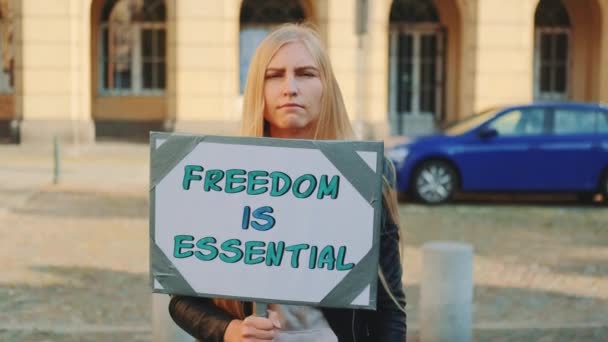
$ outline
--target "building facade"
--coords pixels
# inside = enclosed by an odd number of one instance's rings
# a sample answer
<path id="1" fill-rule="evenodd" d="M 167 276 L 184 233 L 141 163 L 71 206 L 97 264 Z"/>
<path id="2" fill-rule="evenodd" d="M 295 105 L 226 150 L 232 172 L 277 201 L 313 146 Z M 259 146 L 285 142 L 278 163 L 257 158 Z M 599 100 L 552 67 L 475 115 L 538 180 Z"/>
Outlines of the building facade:
<path id="1" fill-rule="evenodd" d="M 308 21 L 317 27 L 328 50 L 351 117 L 359 126 L 364 137 L 380 139 L 393 135 L 418 134 L 431 131 L 436 125 L 456 120 L 493 106 L 537 100 L 561 100 L 608 102 L 608 0 L 369 0 L 367 33 L 359 37 L 355 32 L 356 0 L 0 0 L 0 47 L 2 66 L 0 73 L 0 141 L 28 143 L 49 141 L 55 136 L 72 143 L 89 143 L 103 138 L 145 137 L 150 129 L 229 135 L 238 134 L 242 92 L 251 54 L 270 29 L 280 23 Z"/>

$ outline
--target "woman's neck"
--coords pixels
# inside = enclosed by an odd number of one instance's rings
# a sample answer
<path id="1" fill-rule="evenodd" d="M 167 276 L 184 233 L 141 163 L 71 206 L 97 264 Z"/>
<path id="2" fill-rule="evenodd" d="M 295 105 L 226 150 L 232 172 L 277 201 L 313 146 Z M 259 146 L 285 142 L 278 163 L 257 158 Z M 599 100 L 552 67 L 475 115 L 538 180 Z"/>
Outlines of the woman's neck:
<path id="1" fill-rule="evenodd" d="M 275 127 L 270 126 L 269 131 L 270 137 L 276 138 L 295 139 L 315 139 L 315 130 L 313 126 L 302 128 L 294 128 L 282 129 Z"/>

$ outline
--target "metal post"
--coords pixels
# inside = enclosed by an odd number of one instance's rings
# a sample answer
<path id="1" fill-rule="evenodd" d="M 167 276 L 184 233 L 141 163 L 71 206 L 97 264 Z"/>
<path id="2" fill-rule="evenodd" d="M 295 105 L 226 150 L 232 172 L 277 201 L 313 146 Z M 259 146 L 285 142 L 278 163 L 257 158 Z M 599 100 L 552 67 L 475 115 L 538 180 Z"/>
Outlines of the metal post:
<path id="1" fill-rule="evenodd" d="M 451 242 L 429 242 L 422 246 L 423 260 L 421 288 L 420 327 L 421 341 L 426 342 L 446 341 L 467 342 L 472 340 L 472 309 L 473 287 L 473 254 L 471 246 L 463 243 Z"/>
<path id="2" fill-rule="evenodd" d="M 61 156 L 60 153 L 60 146 L 58 137 L 55 135 L 53 140 L 53 144 L 54 148 L 53 147 L 54 155 L 54 167 L 53 182 L 54 184 L 58 184 L 60 179 L 60 170 L 61 172 L 60 163 Z"/>

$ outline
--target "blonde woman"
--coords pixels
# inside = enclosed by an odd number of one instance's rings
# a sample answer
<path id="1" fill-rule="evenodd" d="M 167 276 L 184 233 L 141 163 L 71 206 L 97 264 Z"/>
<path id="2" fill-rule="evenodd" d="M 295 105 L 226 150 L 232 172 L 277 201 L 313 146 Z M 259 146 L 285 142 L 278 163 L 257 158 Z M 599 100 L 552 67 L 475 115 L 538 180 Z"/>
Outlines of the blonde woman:
<path id="1" fill-rule="evenodd" d="M 270 305 L 268 318 L 252 316 L 253 308 L 251 303 L 237 301 L 176 296 L 172 298 L 169 310 L 175 322 L 193 336 L 202 341 L 365 341 L 404 341 L 406 332 L 405 297 L 401 281 L 402 273 L 400 254 L 400 234 L 397 222 L 396 199 L 393 188 L 394 172 L 390 163 L 385 161 L 385 176 L 383 222 L 381 233 L 379 285 L 377 297 L 377 310 L 335 309 L 288 305 Z M 316 32 L 306 26 L 286 24 L 273 31 L 260 45 L 256 51 L 251 64 L 245 89 L 242 126 L 242 134 L 246 136 L 300 139 L 315 139 L 336 140 L 353 138 L 353 134 L 341 94 L 326 53 Z"/>

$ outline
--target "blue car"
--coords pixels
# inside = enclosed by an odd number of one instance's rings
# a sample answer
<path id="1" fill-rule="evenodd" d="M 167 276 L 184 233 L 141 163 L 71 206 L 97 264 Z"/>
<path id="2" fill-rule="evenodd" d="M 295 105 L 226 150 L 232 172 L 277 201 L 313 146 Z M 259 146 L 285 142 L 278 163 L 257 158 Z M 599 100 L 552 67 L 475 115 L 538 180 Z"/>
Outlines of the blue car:
<path id="1" fill-rule="evenodd" d="M 409 142 L 395 146 L 387 151 L 397 170 L 397 191 L 407 193 L 426 203 L 434 204 L 448 201 L 456 191 L 471 192 L 574 192 L 590 198 L 597 193 L 603 194 L 604 199 L 608 198 L 608 105 L 565 102 L 567 103 L 541 103 L 504 107 L 487 111 L 468 117 L 445 128 L 441 134 L 419 137 Z"/>

